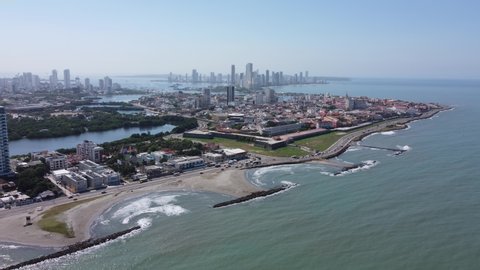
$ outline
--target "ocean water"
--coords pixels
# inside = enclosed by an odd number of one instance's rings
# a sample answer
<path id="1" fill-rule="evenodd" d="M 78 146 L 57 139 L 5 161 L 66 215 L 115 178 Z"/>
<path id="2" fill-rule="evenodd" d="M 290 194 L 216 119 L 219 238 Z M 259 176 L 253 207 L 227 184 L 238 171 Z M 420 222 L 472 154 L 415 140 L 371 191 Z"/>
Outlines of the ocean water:
<path id="1" fill-rule="evenodd" d="M 221 194 L 188 192 L 159 192 L 128 200 L 113 207 L 104 213 L 92 229 L 96 235 L 102 235 L 138 224 L 142 226 L 142 230 L 117 240 L 74 254 L 27 268 L 32 269 L 478 269 L 480 262 L 480 170 L 480 146 L 478 142 L 480 107 L 480 81 L 416 81 L 354 80 L 336 84 L 309 86 L 286 89 L 288 91 L 344 93 L 354 96 L 389 97 L 409 100 L 438 102 L 456 106 L 453 110 L 441 113 L 430 119 L 410 123 L 409 129 L 371 135 L 361 143 L 408 150 L 398 157 L 388 151 L 369 149 L 356 145 L 337 158 L 345 162 L 365 162 L 367 166 L 334 177 L 335 168 L 313 164 L 281 166 L 247 171 L 247 176 L 256 186 L 269 187 L 288 182 L 296 183 L 296 186 L 281 194 L 219 209 L 210 208 L 213 204 L 230 198 Z M 43 251 L 38 249 L 17 248 L 6 252 L 0 249 L 11 261 L 32 257 Z"/>

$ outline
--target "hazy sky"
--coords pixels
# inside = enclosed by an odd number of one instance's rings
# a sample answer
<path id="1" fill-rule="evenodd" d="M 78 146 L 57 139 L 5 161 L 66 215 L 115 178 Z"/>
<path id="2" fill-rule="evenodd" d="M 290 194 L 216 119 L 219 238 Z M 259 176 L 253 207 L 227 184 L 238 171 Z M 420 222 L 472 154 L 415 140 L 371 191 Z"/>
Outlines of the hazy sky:
<path id="1" fill-rule="evenodd" d="M 480 1 L 403 0 L 391 1 L 346 1 L 294 0 L 290 1 L 268 0 L 198 0 L 132 1 L 112 0 L 0 0 L 0 73 L 13 73 L 29 71 L 43 75 L 54 69 L 70 68 L 73 75 L 96 74 L 135 74 L 190 73 L 194 67 L 202 73 L 217 72 L 228 73 L 232 63 L 243 71 L 247 62 L 254 62 L 254 68 L 262 71 L 266 69 L 291 73 L 307 70 L 313 75 L 360 77 L 453 78 L 480 78 Z"/>

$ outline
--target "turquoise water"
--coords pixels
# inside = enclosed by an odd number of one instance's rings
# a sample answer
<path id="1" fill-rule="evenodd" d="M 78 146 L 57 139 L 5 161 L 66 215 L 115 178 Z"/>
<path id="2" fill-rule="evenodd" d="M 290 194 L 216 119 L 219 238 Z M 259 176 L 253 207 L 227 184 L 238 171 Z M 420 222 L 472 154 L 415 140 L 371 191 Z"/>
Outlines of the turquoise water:
<path id="1" fill-rule="evenodd" d="M 141 232 L 67 257 L 34 266 L 29 269 L 477 269 L 480 264 L 480 173 L 478 169 L 480 160 L 478 137 L 480 127 L 478 123 L 480 95 L 480 82 L 444 81 L 396 81 L 354 80 L 346 83 L 319 86 L 319 91 L 341 94 L 347 90 L 351 96 L 361 95 L 431 101 L 455 105 L 455 110 L 441 113 L 431 119 L 410 123 L 410 129 L 368 136 L 364 144 L 409 149 L 403 155 L 395 156 L 390 152 L 354 146 L 338 158 L 345 162 L 376 161 L 372 166 L 338 176 L 331 176 L 332 168 L 313 164 L 284 166 L 248 171 L 247 175 L 254 184 L 267 187 L 288 181 L 299 185 L 283 193 L 263 199 L 219 209 L 212 209 L 211 205 L 229 198 L 220 194 L 180 192 L 156 193 L 123 202 L 104 213 L 92 230 L 98 236 L 140 223 L 144 228 Z M 8 252 L 26 257 L 33 256 L 32 251 L 17 250 Z M 312 85 L 305 88 L 289 90 L 312 92 Z"/>

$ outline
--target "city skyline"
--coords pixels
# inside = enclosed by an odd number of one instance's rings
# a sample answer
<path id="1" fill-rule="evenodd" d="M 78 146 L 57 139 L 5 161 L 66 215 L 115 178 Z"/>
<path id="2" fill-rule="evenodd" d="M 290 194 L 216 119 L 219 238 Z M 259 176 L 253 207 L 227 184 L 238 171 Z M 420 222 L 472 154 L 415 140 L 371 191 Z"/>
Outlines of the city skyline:
<path id="1" fill-rule="evenodd" d="M 177 1 L 173 3 L 165 1 L 143 1 L 134 3 L 106 1 L 99 2 L 85 1 L 77 2 L 73 10 L 70 3 L 52 0 L 43 2 L 23 1 L 0 1 L 0 23 L 5 26 L 3 33 L 9 41 L 1 44 L 0 57 L 7 64 L 0 67 L 0 74 L 11 74 L 25 70 L 42 74 L 55 67 L 69 68 L 81 76 L 101 74 L 126 75 L 181 73 L 193 69 L 225 73 L 231 63 L 256 63 L 260 71 L 272 66 L 291 74 L 301 70 L 308 70 L 313 74 L 322 76 L 400 78 L 455 78 L 478 79 L 480 72 L 480 56 L 477 52 L 480 40 L 474 33 L 480 24 L 475 13 L 480 4 L 473 1 L 450 2 L 406 1 L 399 3 L 386 3 L 379 1 L 360 3 L 349 1 L 334 3 L 319 3 L 311 1 L 297 1 L 293 3 L 266 1 L 260 3 L 245 1 L 240 4 L 235 2 L 211 2 Z"/>

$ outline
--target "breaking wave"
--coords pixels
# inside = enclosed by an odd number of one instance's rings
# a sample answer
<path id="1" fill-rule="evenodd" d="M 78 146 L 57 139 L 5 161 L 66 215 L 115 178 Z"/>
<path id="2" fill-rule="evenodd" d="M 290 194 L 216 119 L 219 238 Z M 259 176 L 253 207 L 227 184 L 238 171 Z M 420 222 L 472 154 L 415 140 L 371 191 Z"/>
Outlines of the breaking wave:
<path id="1" fill-rule="evenodd" d="M 402 146 L 398 145 L 396 147 L 401 150 L 408 151 L 412 149 L 410 146 L 406 145 Z"/>
<path id="2" fill-rule="evenodd" d="M 9 245 L 7 244 L 3 245 L 5 244 L 0 244 L 0 249 L 16 249 L 20 248 L 20 246 L 14 245 Z"/>
<path id="3" fill-rule="evenodd" d="M 283 172 L 286 174 L 294 174 L 293 169 L 293 167 L 291 166 L 279 165 L 281 166 L 276 166 L 266 167 L 258 169 L 252 174 L 251 179 L 252 179 L 254 184 L 258 186 L 266 186 L 267 184 L 261 181 L 262 176 L 266 174 L 266 173 L 277 172 Z"/>
<path id="4" fill-rule="evenodd" d="M 361 148 L 359 147 L 350 147 L 345 151 L 348 152 L 352 152 L 361 150 Z"/>
<path id="5" fill-rule="evenodd" d="M 175 205 L 177 195 L 166 195 L 158 197 L 145 197 L 137 200 L 119 209 L 113 214 L 112 218 L 117 219 L 122 219 L 121 224 L 128 224 L 130 220 L 141 215 L 148 214 L 152 214 L 161 213 L 168 216 L 177 216 L 189 211 L 178 205 Z"/>
<path id="6" fill-rule="evenodd" d="M 386 132 L 382 132 L 379 134 L 384 135 L 392 135 L 396 134 L 395 131 L 384 131 Z"/>

